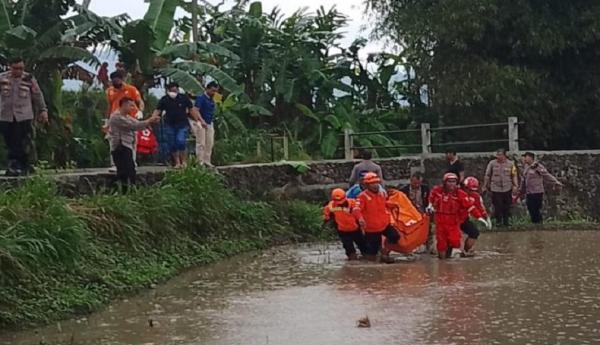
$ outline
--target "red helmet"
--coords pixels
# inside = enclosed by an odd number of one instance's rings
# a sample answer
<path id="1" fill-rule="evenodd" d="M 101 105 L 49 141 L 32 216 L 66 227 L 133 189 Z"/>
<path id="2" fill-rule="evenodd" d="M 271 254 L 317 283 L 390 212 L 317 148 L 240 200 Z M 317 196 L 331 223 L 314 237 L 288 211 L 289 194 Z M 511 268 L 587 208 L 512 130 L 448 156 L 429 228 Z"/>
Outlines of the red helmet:
<path id="1" fill-rule="evenodd" d="M 380 183 L 381 181 L 381 180 L 377 174 L 375 173 L 370 172 L 364 175 L 363 182 L 365 184 L 373 184 Z"/>
<path id="2" fill-rule="evenodd" d="M 471 176 L 466 178 L 465 177 L 464 183 L 465 187 L 470 190 L 475 191 L 477 191 L 479 188 L 479 182 L 477 178 Z"/>
<path id="3" fill-rule="evenodd" d="M 446 173 L 443 177 L 443 181 L 446 182 L 449 180 L 453 179 L 457 181 L 458 181 L 458 176 L 456 174 L 452 173 Z"/>
<path id="4" fill-rule="evenodd" d="M 338 189 L 334 189 L 331 194 L 331 198 L 333 201 L 340 202 L 345 200 L 346 198 L 346 194 L 344 190 L 340 188 L 336 188 Z"/>

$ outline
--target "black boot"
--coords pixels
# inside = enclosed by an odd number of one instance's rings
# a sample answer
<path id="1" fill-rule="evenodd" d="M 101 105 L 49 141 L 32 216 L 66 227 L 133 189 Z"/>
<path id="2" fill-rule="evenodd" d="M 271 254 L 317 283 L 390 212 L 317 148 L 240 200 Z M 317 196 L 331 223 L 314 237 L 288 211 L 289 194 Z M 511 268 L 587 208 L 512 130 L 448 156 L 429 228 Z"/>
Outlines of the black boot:
<path id="1" fill-rule="evenodd" d="M 20 175 L 21 176 L 27 176 L 32 174 L 35 172 L 35 168 L 31 165 L 29 164 L 25 164 L 21 170 Z"/>
<path id="2" fill-rule="evenodd" d="M 449 248 L 447 249 L 445 254 L 446 258 L 451 258 L 452 256 L 453 248 Z"/>
<path id="3" fill-rule="evenodd" d="M 504 216 L 503 219 L 503 226 L 506 227 L 510 227 L 510 217 L 508 216 Z"/>
<path id="4" fill-rule="evenodd" d="M 16 177 L 21 175 L 21 171 L 18 166 L 18 162 L 15 160 L 11 160 L 8 162 L 8 166 L 6 170 L 5 175 L 9 177 Z"/>

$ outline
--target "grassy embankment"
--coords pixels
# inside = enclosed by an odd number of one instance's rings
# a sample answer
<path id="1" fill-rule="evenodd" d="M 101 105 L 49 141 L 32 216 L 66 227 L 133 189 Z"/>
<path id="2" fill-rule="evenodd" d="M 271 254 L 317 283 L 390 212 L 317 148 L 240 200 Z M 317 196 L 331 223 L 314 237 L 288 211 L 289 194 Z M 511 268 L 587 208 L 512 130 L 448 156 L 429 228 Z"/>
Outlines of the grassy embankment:
<path id="1" fill-rule="evenodd" d="M 169 174 L 159 186 L 140 188 L 125 195 L 103 193 L 78 199 L 67 199 L 58 195 L 55 183 L 42 177 L 29 180 L 22 187 L 0 193 L 0 328 L 29 326 L 99 309 L 117 296 L 131 293 L 174 276 L 183 269 L 195 265 L 213 262 L 221 258 L 283 242 L 316 240 L 325 234 L 320 229 L 319 208 L 299 202 L 273 204 L 240 200 L 231 191 L 227 190 L 218 178 L 202 170 L 191 168 L 182 172 Z"/>

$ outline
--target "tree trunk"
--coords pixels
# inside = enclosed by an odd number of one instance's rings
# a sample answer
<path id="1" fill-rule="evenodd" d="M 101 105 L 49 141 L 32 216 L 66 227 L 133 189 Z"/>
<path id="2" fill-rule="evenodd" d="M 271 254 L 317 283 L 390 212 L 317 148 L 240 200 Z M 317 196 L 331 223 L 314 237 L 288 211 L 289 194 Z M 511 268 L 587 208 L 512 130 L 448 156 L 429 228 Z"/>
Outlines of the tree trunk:
<path id="1" fill-rule="evenodd" d="M 198 42 L 199 37 L 198 36 L 199 32 L 198 13 L 198 0 L 192 0 L 192 13 L 191 11 L 192 19 L 192 38 L 193 42 Z"/>

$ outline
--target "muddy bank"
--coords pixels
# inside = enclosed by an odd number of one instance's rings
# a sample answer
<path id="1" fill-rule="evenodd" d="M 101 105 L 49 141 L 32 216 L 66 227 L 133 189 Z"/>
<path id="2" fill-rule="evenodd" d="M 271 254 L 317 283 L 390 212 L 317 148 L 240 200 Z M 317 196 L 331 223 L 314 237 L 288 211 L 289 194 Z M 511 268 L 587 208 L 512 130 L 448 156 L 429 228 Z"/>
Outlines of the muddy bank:
<path id="1" fill-rule="evenodd" d="M 102 313 L 29 332 L 0 335 L 0 345 L 59 344 L 112 344 L 116 345 L 169 344 L 249 345 L 280 344 L 300 345 L 359 344 L 589 344 L 600 342 L 600 271 L 600 257 L 597 253 L 600 232 L 485 233 L 481 238 L 478 255 L 471 259 L 459 259 L 443 262 L 425 256 L 412 264 L 378 265 L 346 263 L 338 245 L 316 245 L 278 248 L 261 253 L 240 256 L 209 266 L 190 271 L 162 286 L 136 297 L 115 303 Z M 361 329 L 356 327 L 356 320 L 369 315 L 373 328 Z"/>

